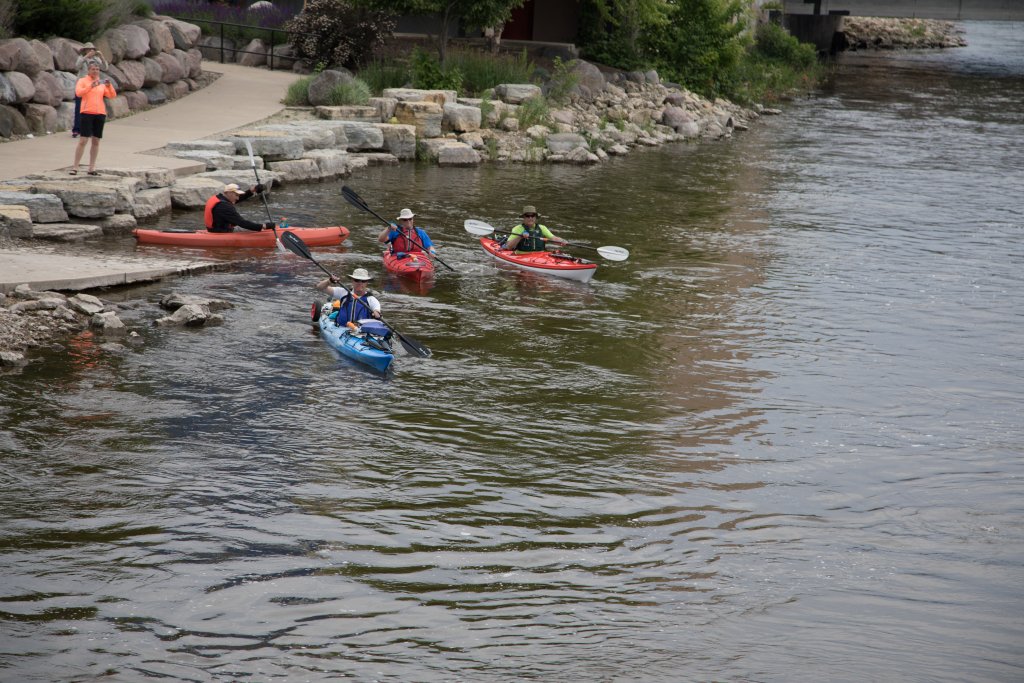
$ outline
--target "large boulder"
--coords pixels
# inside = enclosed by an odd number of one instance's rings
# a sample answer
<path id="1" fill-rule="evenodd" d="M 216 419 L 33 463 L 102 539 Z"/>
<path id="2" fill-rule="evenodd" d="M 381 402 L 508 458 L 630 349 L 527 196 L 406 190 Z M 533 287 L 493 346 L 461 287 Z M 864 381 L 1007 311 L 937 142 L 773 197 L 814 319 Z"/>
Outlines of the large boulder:
<path id="1" fill-rule="evenodd" d="M 414 160 L 416 155 L 416 130 L 414 126 L 401 124 L 377 124 L 377 128 L 381 131 L 383 138 L 383 148 L 400 160 Z"/>
<path id="2" fill-rule="evenodd" d="M 104 32 L 100 37 L 95 40 L 95 44 L 97 48 L 107 59 L 111 63 L 117 63 L 123 60 L 127 46 L 127 36 L 117 28 L 111 28 Z"/>
<path id="3" fill-rule="evenodd" d="M 55 70 L 71 72 L 77 74 L 76 65 L 77 60 L 80 55 L 79 49 L 80 43 L 65 38 L 55 37 L 47 40 L 47 43 L 53 56 Z"/>
<path id="4" fill-rule="evenodd" d="M 63 91 L 59 82 L 53 73 L 44 71 L 37 74 L 33 79 L 33 84 L 35 93 L 32 99 L 34 103 L 47 105 L 51 107 L 55 107 L 59 105 L 64 98 Z"/>
<path id="5" fill-rule="evenodd" d="M 120 91 L 137 91 L 144 87 L 146 80 L 146 70 L 145 66 L 142 62 L 135 60 L 126 60 L 117 65 L 122 75 Z"/>
<path id="6" fill-rule="evenodd" d="M 255 67 L 264 66 L 267 62 L 267 45 L 262 39 L 254 38 L 242 48 L 238 58 L 238 63 L 243 66 Z"/>
<path id="7" fill-rule="evenodd" d="M 57 83 L 62 100 L 67 101 L 73 101 L 75 96 L 75 86 L 77 82 L 77 78 L 74 74 L 64 71 L 54 71 L 52 75 Z"/>
<path id="8" fill-rule="evenodd" d="M 443 110 L 443 125 L 445 129 L 459 133 L 479 130 L 482 116 L 480 108 L 456 103 L 454 104 L 445 104 Z"/>
<path id="9" fill-rule="evenodd" d="M 151 50 L 151 35 L 142 27 L 135 24 L 129 24 L 119 27 L 119 30 L 124 37 L 126 44 L 124 54 L 124 59 L 132 60 L 136 60 L 148 55 Z"/>
<path id="10" fill-rule="evenodd" d="M 8 78 L 2 73 L 0 73 L 0 105 L 5 105 L 17 103 L 17 92 L 14 86 Z"/>
<path id="11" fill-rule="evenodd" d="M 396 106 L 395 119 L 400 123 L 414 126 L 419 138 L 433 138 L 440 137 L 444 112 L 441 106 L 433 102 L 419 101 L 399 101 Z"/>
<path id="12" fill-rule="evenodd" d="M 28 209 L 24 205 L 12 204 L 4 204 L 3 200 L 0 200 L 0 238 L 16 238 L 27 239 L 33 237 L 33 226 Z"/>
<path id="13" fill-rule="evenodd" d="M 188 75 L 181 63 L 173 55 L 166 52 L 162 52 L 153 57 L 153 60 L 160 65 L 162 72 L 161 82 L 166 83 L 172 83 L 183 79 Z"/>
<path id="14" fill-rule="evenodd" d="M 4 74 L 13 87 L 15 92 L 15 99 L 14 103 L 20 104 L 32 101 L 35 95 L 35 87 L 30 76 L 19 71 L 11 71 Z"/>
<path id="15" fill-rule="evenodd" d="M 27 123 L 24 117 L 16 108 L 5 105 L 0 105 L 0 136 L 7 137 L 27 135 L 30 131 Z"/>
<path id="16" fill-rule="evenodd" d="M 150 48 L 147 53 L 147 56 L 153 57 L 163 52 L 171 52 L 175 47 L 175 42 L 171 32 L 167 25 L 162 22 L 149 19 L 144 19 L 133 23 L 146 31 L 149 37 Z"/>
<path id="17" fill-rule="evenodd" d="M 26 122 L 33 134 L 40 135 L 46 135 L 57 131 L 57 113 L 55 108 L 47 104 L 29 103 L 22 106 Z"/>
<path id="18" fill-rule="evenodd" d="M 570 93 L 585 100 L 592 100 L 600 94 L 606 87 L 607 81 L 604 75 L 594 64 L 578 59 L 573 65 L 571 72 L 576 78 L 577 83 Z"/>
<path id="19" fill-rule="evenodd" d="M 281 161 L 301 158 L 305 149 L 302 138 L 294 135 L 283 133 L 253 129 L 236 131 L 225 139 L 233 143 L 237 154 L 247 154 L 246 139 L 251 143 L 254 154 L 263 157 L 264 161 Z"/>
<path id="20" fill-rule="evenodd" d="M 507 103 L 514 104 L 520 104 L 526 100 L 542 96 L 542 91 L 539 86 L 532 84 L 500 84 L 494 88 L 494 93 L 496 97 Z"/>
<path id="21" fill-rule="evenodd" d="M 160 20 L 169 30 L 176 48 L 186 51 L 190 50 L 196 46 L 202 34 L 200 26 L 168 17 L 161 17 Z"/>
<path id="22" fill-rule="evenodd" d="M 346 143 L 346 149 L 350 151 L 381 150 L 384 146 L 384 137 L 379 124 L 360 122 L 337 121 L 336 124 L 342 129 Z M 336 137 L 340 137 L 336 131 Z"/>
<path id="23" fill-rule="evenodd" d="M 338 69 L 329 69 L 323 71 L 314 77 L 309 84 L 308 95 L 309 104 L 315 106 L 331 105 L 331 93 L 336 87 L 353 82 L 353 75 L 346 70 Z"/>
<path id="24" fill-rule="evenodd" d="M 61 201 L 56 195 L 21 192 L 0 191 L 0 204 L 11 205 L 22 205 L 28 208 L 33 223 L 43 223 L 64 222 L 68 220 L 68 216 Z"/>
<path id="25" fill-rule="evenodd" d="M 53 71 L 55 67 L 53 53 L 47 44 L 37 39 L 34 39 L 28 42 L 34 52 L 36 60 L 40 67 L 40 71 Z M 34 76 L 36 74 L 29 74 Z"/>
<path id="26" fill-rule="evenodd" d="M 144 79 L 143 88 L 152 88 L 163 81 L 163 69 L 159 63 L 148 57 L 144 57 L 141 61 L 144 68 Z"/>
<path id="27" fill-rule="evenodd" d="M 383 91 L 382 96 L 402 102 L 432 102 L 442 106 L 449 103 L 453 103 L 457 102 L 457 95 L 456 91 L 450 90 L 434 90 L 403 88 L 388 88 Z"/>

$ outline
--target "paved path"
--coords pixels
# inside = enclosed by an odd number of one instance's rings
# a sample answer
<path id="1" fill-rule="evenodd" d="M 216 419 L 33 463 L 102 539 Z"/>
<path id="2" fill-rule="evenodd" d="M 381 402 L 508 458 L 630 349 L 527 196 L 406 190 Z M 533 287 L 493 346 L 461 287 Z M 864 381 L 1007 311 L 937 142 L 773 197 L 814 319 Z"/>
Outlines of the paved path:
<path id="1" fill-rule="evenodd" d="M 204 166 L 193 161 L 143 154 L 173 141 L 204 138 L 261 120 L 282 110 L 287 87 L 297 79 L 295 73 L 276 71 L 203 61 L 203 71 L 222 73 L 221 77 L 205 88 L 162 106 L 109 122 L 105 128 L 97 165 L 122 168 L 155 167 L 173 169 L 179 176 L 206 170 Z M 12 291 L 18 284 L 27 283 L 38 289 L 77 290 L 160 278 L 178 273 L 195 272 L 202 267 L 199 260 L 110 257 L 86 254 L 58 257 L 49 249 L 26 244 L 0 250 L 0 292 Z M 71 165 L 76 142 L 67 131 L 47 136 L 0 144 L 0 182 L 36 173 L 62 169 Z"/>

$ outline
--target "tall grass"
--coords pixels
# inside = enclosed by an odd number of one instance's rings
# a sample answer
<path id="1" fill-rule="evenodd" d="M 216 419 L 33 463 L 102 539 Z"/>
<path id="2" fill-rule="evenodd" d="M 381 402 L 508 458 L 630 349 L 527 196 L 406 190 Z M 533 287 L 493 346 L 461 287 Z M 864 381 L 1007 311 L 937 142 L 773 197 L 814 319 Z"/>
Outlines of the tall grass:
<path id="1" fill-rule="evenodd" d="M 531 83 L 536 69 L 534 63 L 529 59 L 525 50 L 516 55 L 497 54 L 493 55 L 475 50 L 453 47 L 448 50 L 446 69 L 455 69 L 462 74 L 463 89 L 469 96 L 477 96 L 484 91 L 502 83 Z"/>
<path id="2" fill-rule="evenodd" d="M 358 71 L 358 77 L 365 82 L 373 93 L 380 94 L 384 89 L 404 87 L 410 83 L 409 69 L 407 64 L 393 60 L 375 60 Z"/>
<path id="3" fill-rule="evenodd" d="M 310 84 L 313 80 L 313 76 L 307 76 L 298 79 L 289 86 L 283 101 L 286 106 L 309 106 L 308 93 Z"/>
<path id="4" fill-rule="evenodd" d="M 533 62 L 529 60 L 525 51 L 517 55 L 494 55 L 471 49 L 452 47 L 448 51 L 446 64 L 442 67 L 436 55 L 430 51 L 416 49 L 406 57 L 389 57 L 376 60 L 359 71 L 359 77 L 366 82 L 374 93 L 379 93 L 387 88 L 408 86 L 430 89 L 456 89 L 468 96 L 478 96 L 485 91 L 503 83 L 529 83 L 535 81 L 537 70 Z"/>

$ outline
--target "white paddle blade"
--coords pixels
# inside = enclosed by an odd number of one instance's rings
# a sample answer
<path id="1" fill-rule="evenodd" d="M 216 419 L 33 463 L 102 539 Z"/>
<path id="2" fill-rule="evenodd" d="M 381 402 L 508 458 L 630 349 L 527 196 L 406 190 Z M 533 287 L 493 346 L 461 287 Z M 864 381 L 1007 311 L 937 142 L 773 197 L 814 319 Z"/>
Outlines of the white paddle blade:
<path id="1" fill-rule="evenodd" d="M 613 246 L 603 246 L 597 248 L 597 253 L 608 260 L 617 261 L 623 261 L 629 258 L 629 251 L 621 247 Z"/>
<path id="2" fill-rule="evenodd" d="M 248 154 L 251 163 L 255 168 L 254 155 L 252 145 L 250 139 L 244 139 L 244 143 L 247 150 Z"/>
<path id="3" fill-rule="evenodd" d="M 473 219 L 467 219 L 464 223 L 465 230 L 471 234 L 478 236 L 485 236 L 494 232 L 496 228 L 485 222 Z"/>

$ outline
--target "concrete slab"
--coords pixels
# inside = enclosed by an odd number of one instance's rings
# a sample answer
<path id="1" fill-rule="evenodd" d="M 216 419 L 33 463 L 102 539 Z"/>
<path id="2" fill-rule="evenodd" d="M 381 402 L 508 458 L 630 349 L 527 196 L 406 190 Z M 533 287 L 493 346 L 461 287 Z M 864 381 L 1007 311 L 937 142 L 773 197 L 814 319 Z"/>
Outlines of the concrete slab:
<path id="1" fill-rule="evenodd" d="M 146 256 L 69 253 L 59 253 L 55 250 L 38 247 L 16 249 L 0 248 L 0 292 L 9 293 L 22 284 L 27 284 L 34 290 L 80 291 L 94 288 L 124 285 L 157 280 L 173 276 L 187 275 L 230 267 L 236 262 L 183 258 L 171 258 Z"/>

